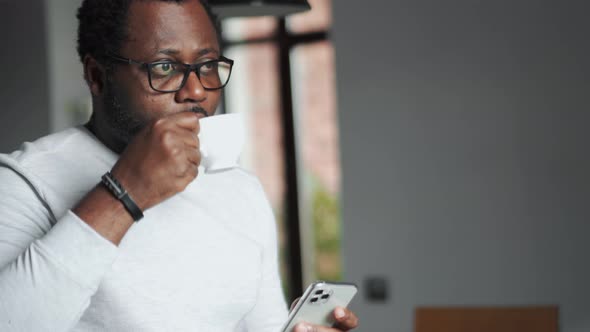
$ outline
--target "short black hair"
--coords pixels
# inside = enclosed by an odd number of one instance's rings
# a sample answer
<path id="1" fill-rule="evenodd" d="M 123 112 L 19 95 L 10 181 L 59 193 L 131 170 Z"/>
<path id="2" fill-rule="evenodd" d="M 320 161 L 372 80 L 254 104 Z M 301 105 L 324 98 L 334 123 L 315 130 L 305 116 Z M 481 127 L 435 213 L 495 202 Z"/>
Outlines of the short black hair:
<path id="1" fill-rule="evenodd" d="M 77 17 L 79 22 L 78 29 L 77 51 L 82 62 L 88 53 L 98 61 L 105 64 L 111 62 L 106 55 L 113 54 L 117 54 L 127 37 L 126 33 L 128 12 L 130 6 L 133 1 L 141 1 L 139 0 L 84 0 L 77 12 Z M 216 31 L 220 44 L 221 25 L 216 15 L 212 12 L 207 0 L 199 0 L 204 7 Z M 156 1 L 180 3 L 187 1 L 185 0 L 151 0 Z"/>

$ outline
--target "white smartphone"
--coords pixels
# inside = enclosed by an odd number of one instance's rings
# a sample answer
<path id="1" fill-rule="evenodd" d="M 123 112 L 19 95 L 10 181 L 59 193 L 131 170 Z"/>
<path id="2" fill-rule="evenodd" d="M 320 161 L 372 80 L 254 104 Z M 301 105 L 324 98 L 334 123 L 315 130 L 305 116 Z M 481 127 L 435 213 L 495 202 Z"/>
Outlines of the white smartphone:
<path id="1" fill-rule="evenodd" d="M 358 291 L 357 285 L 350 283 L 338 283 L 332 282 L 316 281 L 308 287 L 296 305 L 291 311 L 286 322 L 281 331 L 284 332 L 292 332 L 293 328 L 300 322 L 305 322 L 316 325 L 321 325 L 331 327 L 335 322 L 333 312 L 336 307 L 347 307 L 350 302 Z"/>

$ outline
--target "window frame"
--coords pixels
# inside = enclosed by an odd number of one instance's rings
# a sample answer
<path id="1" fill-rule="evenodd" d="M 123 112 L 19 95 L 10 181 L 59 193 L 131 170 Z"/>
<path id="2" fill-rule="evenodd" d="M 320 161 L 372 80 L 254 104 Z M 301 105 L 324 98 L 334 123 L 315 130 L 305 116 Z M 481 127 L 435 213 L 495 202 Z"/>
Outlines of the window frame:
<path id="1" fill-rule="evenodd" d="M 292 81 L 291 52 L 294 48 L 300 45 L 325 41 L 329 41 L 329 30 L 324 30 L 298 33 L 289 31 L 287 21 L 284 17 L 277 18 L 277 27 L 274 33 L 266 37 L 260 38 L 232 40 L 222 39 L 221 44 L 222 50 L 238 46 L 245 46 L 259 44 L 271 44 L 277 47 L 279 62 L 278 72 L 280 85 L 279 93 L 281 120 L 284 147 L 285 201 L 284 221 L 286 234 L 287 263 L 288 269 L 287 278 L 290 286 L 289 293 L 285 295 L 290 303 L 303 293 L 303 267 L 301 241 L 298 173 L 297 164 L 297 146 L 293 99 Z M 226 106 L 225 95 L 224 94 L 222 111 L 227 113 Z"/>

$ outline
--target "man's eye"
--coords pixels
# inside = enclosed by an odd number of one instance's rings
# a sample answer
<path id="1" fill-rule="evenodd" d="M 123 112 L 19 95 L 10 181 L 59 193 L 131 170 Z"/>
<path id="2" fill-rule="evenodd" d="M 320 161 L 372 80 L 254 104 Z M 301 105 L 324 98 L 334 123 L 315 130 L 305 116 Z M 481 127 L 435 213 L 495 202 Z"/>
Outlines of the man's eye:
<path id="1" fill-rule="evenodd" d="M 172 63 L 160 63 L 152 66 L 151 69 L 152 73 L 158 75 L 162 76 L 166 76 L 171 74 L 175 72 L 175 65 Z"/>
<path id="2" fill-rule="evenodd" d="M 207 63 L 200 67 L 200 72 L 205 74 L 208 73 L 214 72 L 218 67 L 218 63 L 216 62 L 209 62 L 211 63 Z"/>

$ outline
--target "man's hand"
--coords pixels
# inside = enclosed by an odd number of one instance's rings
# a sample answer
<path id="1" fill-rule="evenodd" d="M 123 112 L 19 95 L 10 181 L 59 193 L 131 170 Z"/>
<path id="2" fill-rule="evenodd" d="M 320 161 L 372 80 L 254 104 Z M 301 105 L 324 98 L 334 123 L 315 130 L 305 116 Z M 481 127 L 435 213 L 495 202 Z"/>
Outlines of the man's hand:
<path id="1" fill-rule="evenodd" d="M 348 331 L 358 327 L 359 322 L 358 318 L 355 313 L 351 311 L 346 308 L 341 307 L 337 307 L 332 313 L 335 320 L 334 327 L 319 326 L 306 323 L 300 323 L 296 325 L 293 331 L 296 332 L 339 332 Z M 290 310 L 294 308 L 300 298 L 297 298 L 292 304 Z"/>
<path id="2" fill-rule="evenodd" d="M 182 191 L 198 174 L 198 167 L 201 161 L 198 136 L 199 124 L 197 114 L 190 112 L 181 112 L 157 120 L 146 126 L 129 144 L 112 170 L 114 176 L 128 192 L 143 211 Z"/>
<path id="3" fill-rule="evenodd" d="M 293 332 L 337 332 L 348 331 L 358 327 L 358 319 L 356 315 L 351 311 L 345 308 L 339 307 L 334 310 L 333 315 L 336 322 L 334 327 L 329 327 L 313 325 L 305 323 L 301 323 L 296 325 Z"/>
<path id="4" fill-rule="evenodd" d="M 136 136 L 121 155 L 111 172 L 132 197 L 141 210 L 145 210 L 182 191 L 197 175 L 201 158 L 198 139 L 199 125 L 197 114 L 189 112 L 183 112 L 159 119 L 148 125 Z M 72 210 L 76 215 L 101 235 L 117 246 L 133 223 L 131 216 L 109 191 L 99 184 L 84 197 Z"/>

